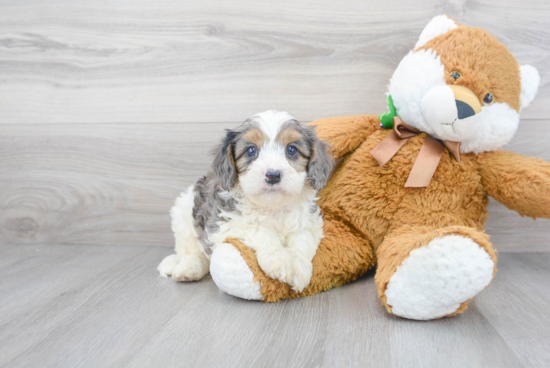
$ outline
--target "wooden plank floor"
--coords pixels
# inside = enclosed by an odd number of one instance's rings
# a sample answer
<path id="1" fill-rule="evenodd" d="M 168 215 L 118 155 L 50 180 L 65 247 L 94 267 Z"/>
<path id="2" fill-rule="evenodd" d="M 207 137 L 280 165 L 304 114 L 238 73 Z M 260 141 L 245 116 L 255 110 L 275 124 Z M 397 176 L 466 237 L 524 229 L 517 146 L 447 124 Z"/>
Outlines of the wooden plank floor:
<path id="1" fill-rule="evenodd" d="M 549 0 L 509 0 L 498 2 L 491 0 L 368 0 L 280 0 L 276 3 L 251 0 L 224 1 L 164 0 L 58 0 L 54 1 L 18 0 L 0 2 L 0 124 L 11 123 L 123 123 L 238 122 L 259 111 L 276 108 L 291 111 L 299 120 L 312 120 L 325 117 L 358 114 L 379 114 L 387 111 L 385 93 L 389 78 L 401 59 L 415 44 L 423 28 L 432 17 L 445 13 L 468 25 L 485 28 L 507 45 L 521 64 L 531 64 L 541 71 L 542 81 L 540 91 L 532 106 L 521 113 L 524 119 L 548 119 L 547 109 L 550 99 Z"/>
<path id="2" fill-rule="evenodd" d="M 550 320 L 548 316 L 550 301 L 550 254 L 501 254 L 496 281 L 476 298 L 467 312 L 457 317 L 428 322 L 410 321 L 387 314 L 377 298 L 372 273 L 353 283 L 316 296 L 270 304 L 240 300 L 221 293 L 209 277 L 199 282 L 183 284 L 157 277 L 156 264 L 170 251 L 165 247 L 129 246 L 73 246 L 1 245 L 0 254 L 0 367 L 176 367 L 356 367 L 550 367 Z"/>

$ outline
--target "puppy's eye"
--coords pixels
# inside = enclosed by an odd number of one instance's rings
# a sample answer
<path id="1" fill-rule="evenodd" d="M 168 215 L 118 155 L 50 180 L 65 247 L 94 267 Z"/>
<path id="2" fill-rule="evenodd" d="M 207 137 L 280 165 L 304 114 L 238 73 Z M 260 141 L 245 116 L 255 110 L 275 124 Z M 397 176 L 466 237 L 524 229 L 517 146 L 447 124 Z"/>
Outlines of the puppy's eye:
<path id="1" fill-rule="evenodd" d="M 455 80 L 456 80 L 462 76 L 460 72 L 456 71 L 454 71 L 450 73 L 450 77 L 454 79 Z"/>
<path id="2" fill-rule="evenodd" d="M 257 155 L 257 151 L 256 147 L 250 146 L 252 147 L 248 147 L 246 153 L 248 157 L 255 157 Z"/>
<path id="3" fill-rule="evenodd" d="M 494 101 L 494 97 L 491 93 L 487 93 L 484 97 L 484 99 L 483 100 L 486 105 L 491 105 Z"/>
<path id="4" fill-rule="evenodd" d="M 298 151 L 297 150 L 295 146 L 289 145 L 287 148 L 287 155 L 291 157 L 292 157 L 296 156 Z"/>

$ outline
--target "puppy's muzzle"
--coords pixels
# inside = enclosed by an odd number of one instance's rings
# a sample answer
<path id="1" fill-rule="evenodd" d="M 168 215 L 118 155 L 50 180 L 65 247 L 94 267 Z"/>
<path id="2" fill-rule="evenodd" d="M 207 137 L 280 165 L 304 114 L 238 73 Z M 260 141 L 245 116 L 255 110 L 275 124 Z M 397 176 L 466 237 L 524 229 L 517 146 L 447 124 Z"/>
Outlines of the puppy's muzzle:
<path id="1" fill-rule="evenodd" d="M 266 179 L 265 179 L 267 183 L 272 185 L 275 184 L 279 183 L 281 180 L 281 175 L 280 171 L 271 171 L 271 170 L 266 173 Z"/>

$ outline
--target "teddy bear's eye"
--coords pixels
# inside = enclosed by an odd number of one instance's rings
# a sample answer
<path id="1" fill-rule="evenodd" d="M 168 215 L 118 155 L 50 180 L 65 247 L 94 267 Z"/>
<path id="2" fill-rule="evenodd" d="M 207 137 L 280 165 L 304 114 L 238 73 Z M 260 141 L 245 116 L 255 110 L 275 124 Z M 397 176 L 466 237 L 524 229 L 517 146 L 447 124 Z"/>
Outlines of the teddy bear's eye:
<path id="1" fill-rule="evenodd" d="M 454 71 L 450 73 L 450 77 L 454 79 L 455 80 L 456 80 L 462 76 L 460 72 L 456 71 Z"/>
<path id="2" fill-rule="evenodd" d="M 492 94 L 491 93 L 487 93 L 484 97 L 484 99 L 483 100 L 486 105 L 490 105 L 491 104 L 494 102 L 494 98 Z"/>

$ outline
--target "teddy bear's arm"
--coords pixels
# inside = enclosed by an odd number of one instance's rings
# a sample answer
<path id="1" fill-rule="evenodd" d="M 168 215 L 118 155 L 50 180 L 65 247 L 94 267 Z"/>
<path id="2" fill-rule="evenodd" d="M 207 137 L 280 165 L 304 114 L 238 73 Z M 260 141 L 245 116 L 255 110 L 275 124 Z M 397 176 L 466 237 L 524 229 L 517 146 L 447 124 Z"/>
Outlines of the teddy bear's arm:
<path id="1" fill-rule="evenodd" d="M 550 164 L 540 159 L 531 158 L 505 151 L 484 152 L 478 155 L 479 172 L 481 175 L 484 186 L 488 194 L 509 208 L 514 210 L 523 216 L 550 218 Z"/>
<path id="2" fill-rule="evenodd" d="M 307 125 L 316 126 L 316 131 L 319 138 L 328 142 L 332 147 L 330 151 L 336 161 L 346 154 L 354 150 L 373 132 L 379 129 L 380 122 L 376 116 L 350 116 L 346 117 L 341 117 L 322 119 L 314 121 Z"/>

